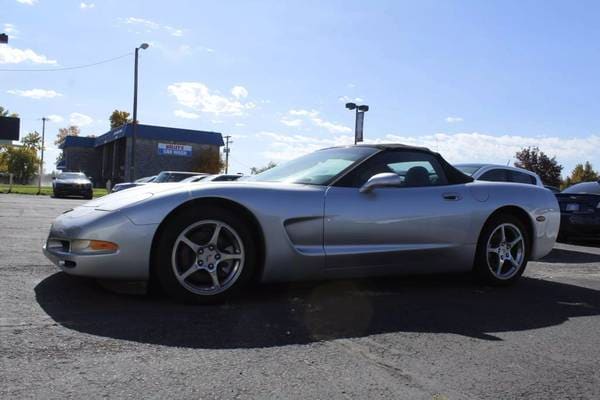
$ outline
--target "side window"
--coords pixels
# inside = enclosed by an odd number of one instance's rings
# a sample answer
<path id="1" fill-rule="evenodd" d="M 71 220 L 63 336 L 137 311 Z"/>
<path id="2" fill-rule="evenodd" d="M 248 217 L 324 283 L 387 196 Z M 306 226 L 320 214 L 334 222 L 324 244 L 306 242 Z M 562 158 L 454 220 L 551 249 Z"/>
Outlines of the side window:
<path id="1" fill-rule="evenodd" d="M 486 172 L 479 177 L 478 180 L 486 181 L 499 182 L 508 182 L 509 180 L 507 175 L 507 171 L 503 169 L 493 169 Z"/>
<path id="2" fill-rule="evenodd" d="M 531 176 L 531 175 L 516 171 L 509 171 L 509 175 L 510 179 L 511 182 L 527 184 L 531 184 L 535 185 L 537 183 L 535 177 Z"/>
<path id="3" fill-rule="evenodd" d="M 386 150 L 374 156 L 366 161 L 340 180 L 335 186 L 350 187 L 361 187 L 368 179 L 377 174 L 382 173 L 394 173 L 400 176 L 405 187 L 411 187 L 447 185 L 447 179 L 441 166 L 438 161 L 433 155 L 424 152 L 401 150 Z"/>

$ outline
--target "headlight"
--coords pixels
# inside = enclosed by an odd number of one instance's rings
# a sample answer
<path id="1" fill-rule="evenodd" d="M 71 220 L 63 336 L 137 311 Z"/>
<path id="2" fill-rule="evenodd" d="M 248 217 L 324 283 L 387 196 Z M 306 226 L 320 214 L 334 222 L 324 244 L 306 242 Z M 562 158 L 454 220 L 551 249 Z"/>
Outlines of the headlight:
<path id="1" fill-rule="evenodd" d="M 92 240 L 72 240 L 70 248 L 71 252 L 75 253 L 86 254 L 104 254 L 113 253 L 117 252 L 119 248 L 117 244 L 110 242 L 106 241 Z"/>

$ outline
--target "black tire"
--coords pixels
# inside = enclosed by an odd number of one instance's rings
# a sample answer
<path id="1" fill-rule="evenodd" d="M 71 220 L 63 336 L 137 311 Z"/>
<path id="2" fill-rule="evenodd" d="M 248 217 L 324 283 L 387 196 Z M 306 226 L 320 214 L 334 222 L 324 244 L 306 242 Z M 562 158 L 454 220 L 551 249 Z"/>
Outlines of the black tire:
<path id="1" fill-rule="evenodd" d="M 203 206 L 196 208 L 190 207 L 182 210 L 173 215 L 167 220 L 155 242 L 156 250 L 152 265 L 152 278 L 157 280 L 162 289 L 170 296 L 180 302 L 198 304 L 211 304 L 223 302 L 238 293 L 249 284 L 255 274 L 257 259 L 255 236 L 246 221 L 235 213 L 225 208 L 217 206 Z M 225 235 L 233 236 L 229 230 L 233 230 L 237 237 L 232 240 L 241 241 L 241 253 L 243 257 L 238 265 L 234 259 L 232 265 L 237 265 L 240 272 L 230 286 L 218 293 L 198 293 L 180 283 L 175 271 L 181 268 L 173 263 L 173 253 L 180 234 L 197 224 L 202 224 L 208 220 L 223 223 Z M 191 273 L 189 278 L 184 278 L 184 284 L 190 277 L 200 281 L 207 278 L 202 274 L 212 277 L 207 269 Z M 225 268 L 234 269 L 226 262 L 222 268 L 219 262 L 214 261 L 214 270 L 218 277 L 219 272 L 223 273 Z M 192 265 L 196 266 L 197 260 L 193 257 L 202 257 L 188 248 L 188 252 Z M 208 243 L 202 244 L 198 241 L 201 246 L 208 251 Z M 177 244 L 177 254 L 182 251 Z M 217 255 L 220 250 L 217 244 Z M 188 284 L 193 287 L 193 283 Z"/>
<path id="2" fill-rule="evenodd" d="M 520 219 L 509 213 L 502 213 L 491 218 L 485 225 L 481 233 L 478 241 L 473 272 L 480 282 L 495 286 L 505 286 L 513 284 L 518 281 L 525 270 L 529 259 L 531 246 L 530 239 L 530 234 L 526 226 Z M 501 238 L 501 231 L 497 230 L 504 225 L 506 232 L 506 243 L 517 238 L 512 228 L 516 228 L 520 233 L 523 240 L 523 245 L 519 244 L 508 250 L 502 246 L 495 247 L 495 243 Z M 492 251 L 488 253 L 488 242 L 493 234 L 491 248 L 498 249 L 502 249 L 497 253 Z M 522 260 L 519 264 L 517 256 L 522 249 Z M 493 271 L 491 264 L 494 264 L 494 267 L 499 266 L 499 273 Z M 520 266 L 518 268 L 512 260 Z M 509 259 L 505 258 L 508 254 Z"/>
<path id="3" fill-rule="evenodd" d="M 55 193 L 57 192 L 53 192 L 53 196 L 51 197 L 56 198 L 60 198 L 60 196 Z"/>

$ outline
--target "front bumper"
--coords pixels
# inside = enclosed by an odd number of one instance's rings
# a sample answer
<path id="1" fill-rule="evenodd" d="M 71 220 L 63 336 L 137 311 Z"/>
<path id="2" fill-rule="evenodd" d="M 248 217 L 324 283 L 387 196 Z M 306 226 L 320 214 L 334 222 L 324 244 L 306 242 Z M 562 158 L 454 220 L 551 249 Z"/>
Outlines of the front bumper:
<path id="1" fill-rule="evenodd" d="M 79 196 L 90 197 L 94 191 L 91 187 L 79 186 L 67 186 L 64 185 L 60 186 L 56 186 L 52 189 L 55 195 L 64 196 Z"/>
<path id="2" fill-rule="evenodd" d="M 68 243 L 76 239 L 109 241 L 118 244 L 119 248 L 116 252 L 105 254 L 84 254 L 71 251 L 68 245 L 63 248 L 49 247 L 47 241 L 43 248 L 44 255 L 63 271 L 69 274 L 96 278 L 132 280 L 147 280 L 149 276 L 149 267 L 151 243 L 158 224 L 144 225 L 136 225 L 119 211 L 111 212 L 99 211 L 89 207 L 79 207 L 71 211 L 61 215 L 54 222 L 51 227 L 48 240 L 61 241 Z"/>

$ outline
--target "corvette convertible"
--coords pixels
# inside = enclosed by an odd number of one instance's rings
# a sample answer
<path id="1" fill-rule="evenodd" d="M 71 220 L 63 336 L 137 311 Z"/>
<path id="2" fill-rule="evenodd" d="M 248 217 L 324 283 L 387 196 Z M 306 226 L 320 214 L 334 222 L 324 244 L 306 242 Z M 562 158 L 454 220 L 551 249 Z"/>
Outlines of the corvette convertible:
<path id="1" fill-rule="evenodd" d="M 180 301 L 203 303 L 222 301 L 253 281 L 287 281 L 470 270 L 487 284 L 506 285 L 518 280 L 530 259 L 541 258 L 552 249 L 559 230 L 560 210 L 555 196 L 543 187 L 502 182 L 476 182 L 450 165 L 438 154 L 424 148 L 400 145 L 357 145 L 323 149 L 280 165 L 243 181 L 229 182 L 147 185 L 99 198 L 62 214 L 53 223 L 43 251 L 48 258 L 66 273 L 104 279 L 149 280 Z"/>

